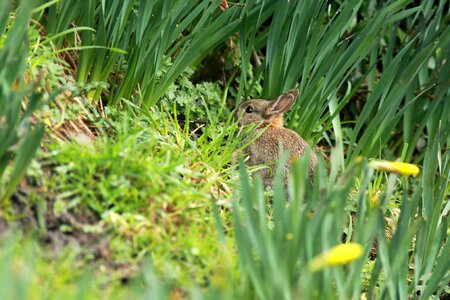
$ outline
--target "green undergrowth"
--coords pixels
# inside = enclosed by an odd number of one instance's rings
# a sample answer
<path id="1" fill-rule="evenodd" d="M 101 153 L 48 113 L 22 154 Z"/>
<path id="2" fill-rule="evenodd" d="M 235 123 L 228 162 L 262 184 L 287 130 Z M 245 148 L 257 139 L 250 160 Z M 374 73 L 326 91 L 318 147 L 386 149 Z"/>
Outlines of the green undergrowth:
<path id="1" fill-rule="evenodd" d="M 183 131 L 175 117 L 157 108 L 145 112 L 129 106 L 127 113 L 122 113 L 110 108 L 107 125 L 102 123 L 95 129 L 101 134 L 94 140 L 85 139 L 82 143 L 75 141 L 50 141 L 45 152 L 39 153 L 34 175 L 48 174 L 40 179 L 42 186 L 30 193 L 30 197 L 46 206 L 44 210 L 60 219 L 64 216 L 72 216 L 78 221 L 59 224 L 57 230 L 70 234 L 83 233 L 97 235 L 106 232 L 107 247 L 111 257 L 107 257 L 110 262 L 132 264 L 140 262 L 148 254 L 159 270 L 171 269 L 169 277 L 186 286 L 192 278 L 199 285 L 207 284 L 218 263 L 218 253 L 217 235 L 210 209 L 211 202 L 218 202 L 227 205 L 231 195 L 231 186 L 235 180 L 231 164 L 232 149 L 237 149 L 239 140 L 230 136 L 238 127 L 230 119 L 226 122 L 199 127 L 200 133 L 191 130 L 187 122 Z M 228 218 L 225 210 L 223 218 Z"/>
<path id="2" fill-rule="evenodd" d="M 448 226 L 450 157 L 449 152 L 449 50 L 448 6 L 445 1 L 407 0 L 371 1 L 238 1 L 220 9 L 226 1 L 119 1 L 92 1 L 87 5 L 73 1 L 36 1 L 34 11 L 31 1 L 22 0 L 17 11 L 13 2 L 0 3 L 0 299 L 360 299 L 382 299 L 435 298 L 449 296 L 450 264 L 447 258 L 450 247 Z M 271 97 L 296 86 L 300 89 L 299 99 L 286 117 L 286 126 L 298 132 L 322 154 L 313 184 L 307 180 L 307 160 L 294 163 L 290 184 L 283 185 L 279 172 L 274 188 L 265 188 L 242 163 L 238 170 L 242 138 L 247 136 L 232 119 L 232 107 L 249 97 Z M 360 244 L 364 255 L 340 266 L 326 264 L 315 270 L 309 263 L 345 241 Z M 371 158 L 412 162 L 420 166 L 420 175 L 408 178 L 373 170 Z M 229 52 L 240 56 L 230 69 L 225 66 Z M 213 69 L 221 79 L 213 79 L 207 69 Z"/>
<path id="3" fill-rule="evenodd" d="M 76 82 L 66 61 L 57 56 L 45 36 L 41 36 L 38 27 L 32 25 L 27 32 L 31 45 L 25 65 L 25 78 L 42 78 L 39 89 L 42 93 L 62 91 L 55 99 L 45 101 L 36 115 L 47 127 L 41 146 L 26 173 L 26 178 L 9 201 L 0 203 L 0 232 L 4 246 L 3 278 L 15 273 L 16 265 L 25 267 L 29 272 L 16 278 L 17 285 L 1 294 L 3 299 L 40 295 L 50 298 L 73 297 L 79 293 L 95 298 L 100 295 L 114 295 L 121 299 L 118 289 L 129 290 L 122 283 L 142 276 L 141 269 L 144 259 L 151 260 L 155 273 L 174 285 L 185 288 L 208 286 L 222 264 L 215 223 L 210 204 L 214 201 L 223 205 L 222 217 L 225 223 L 230 219 L 231 191 L 238 180 L 232 164 L 232 153 L 239 148 L 238 129 L 225 102 L 226 97 L 217 83 L 204 82 L 192 83 L 190 79 L 194 71 L 188 68 L 168 89 L 158 106 L 140 108 L 126 100 L 116 108 L 107 106 L 100 110 L 99 103 L 91 103 L 83 96 L 107 82 L 84 83 Z M 163 77 L 170 65 L 169 60 L 159 75 Z M 30 287 L 21 291 L 22 284 Z M 229 231 L 230 244 L 233 234 Z"/>

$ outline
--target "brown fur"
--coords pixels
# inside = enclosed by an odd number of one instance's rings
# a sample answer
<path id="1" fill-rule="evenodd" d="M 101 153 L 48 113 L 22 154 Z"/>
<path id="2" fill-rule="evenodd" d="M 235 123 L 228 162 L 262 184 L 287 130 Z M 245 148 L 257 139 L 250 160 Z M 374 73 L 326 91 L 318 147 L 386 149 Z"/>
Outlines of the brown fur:
<path id="1" fill-rule="evenodd" d="M 245 149 L 246 154 L 249 156 L 248 165 L 252 166 L 263 164 L 269 164 L 269 168 L 263 169 L 259 173 L 262 177 L 265 186 L 272 186 L 274 176 L 280 151 L 281 149 L 290 151 L 290 156 L 283 173 L 285 183 L 287 183 L 291 163 L 296 159 L 305 155 L 305 151 L 310 146 L 297 133 L 289 129 L 283 127 L 283 114 L 291 107 L 298 95 L 298 90 L 295 89 L 281 95 L 274 101 L 259 99 L 248 100 L 240 105 L 237 110 L 237 115 L 240 119 L 240 123 L 244 126 L 252 124 L 261 124 L 248 139 L 252 139 L 257 135 L 259 130 L 266 130 L 256 140 Z M 316 155 L 311 151 L 310 164 L 310 177 L 312 178 L 317 161 Z M 252 112 L 245 112 L 251 107 Z"/>
<path id="2" fill-rule="evenodd" d="M 283 128 L 283 122 L 284 124 L 283 116 L 281 115 L 276 117 L 275 117 L 271 119 L 269 124 L 270 124 L 271 127 L 282 128 Z"/>

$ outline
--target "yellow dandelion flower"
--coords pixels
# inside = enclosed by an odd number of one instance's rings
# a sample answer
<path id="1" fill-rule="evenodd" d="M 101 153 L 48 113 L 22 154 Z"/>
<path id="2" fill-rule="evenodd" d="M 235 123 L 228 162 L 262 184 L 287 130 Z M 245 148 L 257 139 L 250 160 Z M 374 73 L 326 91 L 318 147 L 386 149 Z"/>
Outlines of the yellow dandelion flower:
<path id="1" fill-rule="evenodd" d="M 408 176 L 411 175 L 415 176 L 419 174 L 420 170 L 416 165 L 402 162 L 380 161 L 379 161 L 373 160 L 375 161 L 371 161 L 369 165 L 374 169 L 383 171 L 396 173 L 402 175 Z"/>
<path id="2" fill-rule="evenodd" d="M 309 264 L 309 269 L 314 272 L 320 270 L 325 267 L 328 266 L 342 265 L 353 261 L 361 257 L 363 253 L 364 249 L 360 244 L 356 243 L 346 243 L 344 244 L 340 244 L 317 256 L 312 259 Z"/>

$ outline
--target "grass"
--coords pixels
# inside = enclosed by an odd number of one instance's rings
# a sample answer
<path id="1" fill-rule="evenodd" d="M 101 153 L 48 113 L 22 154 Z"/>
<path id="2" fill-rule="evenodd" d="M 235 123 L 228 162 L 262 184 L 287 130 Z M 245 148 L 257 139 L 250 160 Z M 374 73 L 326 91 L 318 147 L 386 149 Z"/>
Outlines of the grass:
<path id="1" fill-rule="evenodd" d="M 68 29 L 70 23 L 73 22 L 79 26 L 93 28 L 93 31 L 82 31 L 79 37 L 75 36 L 69 43 L 86 47 L 96 46 L 101 48 L 81 52 L 77 70 L 78 81 L 109 82 L 121 82 L 120 85 L 110 84 L 107 90 L 110 105 L 118 105 L 123 98 L 128 99 L 135 97 L 137 101 L 150 105 L 154 104 L 164 95 L 166 90 L 187 67 L 198 64 L 200 60 L 239 29 L 240 20 L 244 14 L 249 15 L 248 22 L 254 24 L 259 8 L 252 9 L 251 1 L 243 1 L 242 5 L 236 5 L 223 12 L 217 9 L 220 1 L 188 1 L 182 0 L 160 1 L 148 3 L 134 0 L 123 3 L 118 2 L 92 1 L 87 6 L 77 1 L 61 1 L 49 7 L 48 18 L 43 18 L 46 27 L 50 29 L 50 34 L 57 34 Z M 104 89 L 100 87 L 88 95 L 94 99 L 98 99 Z M 157 77 L 170 56 L 172 62 L 162 77 Z M 60 45 L 67 36 L 61 36 L 55 41 Z M 270 15 L 265 13 L 266 18 Z"/>
<path id="2" fill-rule="evenodd" d="M 220 1 L 125 1 L 92 1 L 88 4 L 71 1 L 21 1 L 17 7 L 5 1 L 0 9 L 0 154 L 0 299 L 122 299 L 126 298 L 183 299 L 272 299 L 276 298 L 339 299 L 359 298 L 380 299 L 435 299 L 448 296 L 449 266 L 448 209 L 450 165 L 449 142 L 449 31 L 448 5 L 444 2 L 395 0 L 385 1 L 250 1 L 226 2 L 229 8 L 219 9 Z M 289 184 L 285 187 L 278 173 L 273 189 L 263 187 L 260 178 L 253 178 L 241 155 L 243 137 L 249 134 L 232 119 L 233 106 L 248 97 L 273 97 L 297 84 L 301 97 L 287 117 L 286 126 L 302 134 L 322 154 L 313 184 L 307 178 L 307 159 L 294 163 Z M 416 163 L 420 169 L 418 177 L 407 177 L 375 170 L 377 158 Z M 221 79 L 215 80 L 208 69 L 213 66 Z"/>
<path id="3" fill-rule="evenodd" d="M 55 216 L 63 219 L 67 215 L 73 215 L 77 221 L 59 226 L 61 230 L 73 234 L 79 231 L 83 233 L 110 231 L 108 242 L 113 260 L 119 263 L 136 263 L 150 252 L 155 264 L 175 270 L 173 276 L 186 284 L 191 274 L 200 284 L 208 283 L 208 275 L 216 264 L 216 257 L 210 254 L 217 250 L 216 234 L 213 219 L 208 212 L 211 200 L 227 202 L 230 197 L 230 191 L 226 189 L 230 174 L 225 165 L 231 161 L 231 152 L 215 154 L 216 161 L 209 162 L 203 158 L 218 150 L 212 148 L 211 143 L 201 142 L 210 137 L 215 138 L 216 147 L 236 148 L 236 140 L 222 140 L 223 128 L 207 128 L 195 143 L 188 144 L 183 132 L 178 132 L 177 124 L 170 121 L 159 128 L 153 124 L 162 124 L 168 121 L 159 117 L 156 108 L 149 118 L 145 113 L 134 111 L 138 118 L 128 118 L 135 108 L 130 108 L 128 113 L 113 112 L 109 117 L 115 132 L 84 145 L 74 142 L 55 142 L 48 145 L 47 152 L 37 156 L 42 170 L 37 174 L 48 173 L 48 177 L 44 176 L 42 186 L 48 189 L 43 193 L 41 188 L 33 196 L 43 203 L 50 201 Z M 236 129 L 236 125 L 231 125 L 228 130 Z M 178 266 L 180 261 L 184 262 L 182 267 Z M 171 240 L 170 247 L 165 243 Z M 200 267 L 196 261 L 202 261 Z"/>
<path id="4" fill-rule="evenodd" d="M 0 138 L 2 142 L 0 148 L 0 203 L 4 203 L 11 195 L 20 181 L 21 177 L 25 170 L 38 146 L 44 130 L 42 124 L 32 124 L 31 119 L 33 113 L 39 106 L 44 95 L 36 89 L 40 84 L 39 78 L 29 88 L 20 77 L 25 67 L 25 59 L 28 54 L 25 42 L 27 34 L 26 28 L 31 14 L 31 7 L 22 9 L 17 15 L 12 27 L 9 21 L 9 13 L 7 1 L 1 6 L 0 23 L 0 33 L 3 37 L 6 30 L 10 34 L 1 40 L 2 47 L 0 51 L 0 62 L 3 66 L 0 75 L 0 93 L 2 100 L 0 104 Z M 29 99 L 25 112 L 21 115 L 22 105 L 22 100 L 26 95 Z M 6 171 L 8 180 L 2 180 Z M 12 169 L 6 170 L 8 165 L 12 165 Z M 17 37 L 21 42 L 14 41 Z"/>

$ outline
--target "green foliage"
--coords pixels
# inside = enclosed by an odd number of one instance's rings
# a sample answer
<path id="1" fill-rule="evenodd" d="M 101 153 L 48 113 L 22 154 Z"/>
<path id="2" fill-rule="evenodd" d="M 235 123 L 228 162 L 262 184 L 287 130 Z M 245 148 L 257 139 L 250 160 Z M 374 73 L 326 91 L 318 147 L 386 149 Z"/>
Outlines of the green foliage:
<path id="1" fill-rule="evenodd" d="M 162 132 L 155 130 L 151 122 L 161 122 L 159 118 L 152 120 L 146 117 L 140 117 L 135 121 L 123 114 L 118 115 L 124 119 L 115 124 L 117 132 L 111 144 L 111 138 L 101 137 L 90 145 L 82 145 L 75 143 L 66 144 L 54 143 L 50 148 L 49 157 L 44 157 L 59 166 L 54 170 L 59 177 L 54 187 L 56 192 L 64 199 L 61 192 L 66 191 L 68 197 L 77 202 L 80 198 L 95 211 L 101 214 L 107 207 L 119 212 L 128 211 L 138 211 L 141 205 L 147 205 L 141 200 L 150 195 L 156 198 L 164 198 L 176 202 L 182 197 L 184 201 L 193 201 L 200 189 L 207 188 L 216 182 L 205 182 L 204 175 L 212 171 L 208 165 L 200 166 L 196 169 L 190 167 L 191 161 L 186 159 L 190 156 L 194 161 L 199 159 L 201 149 L 193 148 L 188 144 L 175 144 L 171 134 L 176 134 L 174 128 L 161 128 Z M 168 136 L 164 130 L 168 130 Z"/>
<path id="2" fill-rule="evenodd" d="M 101 49 L 81 51 L 76 78 L 80 81 L 106 81 L 112 76 L 112 81 L 121 83 L 111 85 L 109 91 L 109 103 L 117 105 L 123 98 L 131 99 L 139 87 L 139 100 L 148 105 L 152 105 L 164 95 L 169 87 L 184 70 L 191 65 L 198 63 L 200 59 L 238 30 L 243 10 L 238 4 L 223 12 L 219 10 L 219 0 L 213 1 L 176 0 L 166 1 L 90 1 L 87 6 L 84 2 L 74 1 L 63 1 L 49 7 L 47 26 L 50 34 L 55 34 L 67 29 L 71 21 L 80 26 L 93 28 L 96 32 L 88 31 L 81 32 L 82 46 L 105 47 Z M 165 64 L 166 60 L 171 57 L 172 64 L 162 78 L 157 80 L 157 74 Z M 112 52 L 108 49 L 123 49 L 127 53 Z M 259 11 L 255 8 L 250 14 L 251 20 Z M 91 97 L 98 98 L 102 90 L 100 89 Z M 250 1 L 245 1 L 243 5 L 250 5 Z M 62 44 L 62 37 L 56 43 Z"/>
<path id="3" fill-rule="evenodd" d="M 427 122 L 436 109 L 442 112 L 440 118 L 443 124 L 448 124 L 450 112 L 448 106 L 448 67 L 450 34 L 446 8 L 442 0 L 435 7 L 428 1 L 422 1 L 421 6 L 413 6 L 412 1 L 372 1 L 369 5 L 362 0 L 346 1 L 329 6 L 327 1 L 279 1 L 275 8 L 270 24 L 246 30 L 245 18 L 240 32 L 247 38 L 241 38 L 242 66 L 241 80 L 242 94 L 247 95 L 254 85 L 246 80 L 252 56 L 256 52 L 264 53 L 258 73 L 263 72 L 263 97 L 272 98 L 298 84 L 301 93 L 286 124 L 314 143 L 321 139 L 324 131 L 332 127 L 338 144 L 343 144 L 339 114 L 353 105 L 350 101 L 363 84 L 367 83 L 369 90 L 361 112 L 355 115 L 353 120 L 358 120 L 348 136 L 347 163 L 360 155 L 371 157 L 378 155 L 386 144 L 393 143 L 392 150 L 400 152 L 402 144 L 395 142 L 389 133 L 403 125 L 398 134 L 408 146 L 407 158 L 411 159 L 416 143 L 423 134 Z M 364 19 L 357 21 L 360 14 L 366 15 Z M 407 24 L 406 30 L 401 30 L 403 22 Z"/>
<path id="4" fill-rule="evenodd" d="M 40 188 L 34 197 L 45 203 L 45 197 L 55 197 L 49 212 L 57 217 L 69 215 L 77 216 L 78 222 L 73 224 L 62 222 L 59 226 L 60 231 L 74 234 L 78 232 L 93 233 L 108 231 L 108 247 L 111 252 L 110 260 L 117 263 L 132 264 L 137 263 L 150 253 L 158 272 L 168 269 L 173 270 L 168 278 L 183 286 L 188 286 L 192 280 L 199 285 L 209 285 L 210 278 L 217 270 L 219 258 L 216 254 L 219 250 L 213 219 L 209 212 L 210 202 L 215 201 L 226 203 L 231 195 L 228 184 L 234 180 L 230 163 L 232 151 L 238 147 L 239 139 L 230 139 L 229 135 L 237 134 L 237 125 L 231 121 L 202 128 L 196 135 L 190 133 L 188 122 L 182 130 L 175 118 L 155 108 L 148 114 L 132 106 L 128 106 L 126 113 L 108 108 L 108 125 L 97 123 L 99 131 L 114 129 L 107 137 L 104 133 L 96 140 L 83 145 L 75 142 L 54 142 L 47 145 L 49 152 L 39 154 L 39 161 L 44 171 L 34 173 L 52 175 L 43 178 L 44 194 Z M 198 93 L 204 91 L 201 84 Z"/>
<path id="5" fill-rule="evenodd" d="M 450 51 L 449 8 L 445 0 L 333 1 L 236 1 L 221 11 L 219 1 L 108 1 L 40 0 L 36 9 L 25 0 L 17 10 L 8 10 L 14 4 L 3 1 L 0 5 L 0 199 L 9 199 L 8 206 L 0 206 L 0 298 L 90 299 L 107 298 L 285 299 L 434 298 L 449 294 L 449 236 L 448 229 L 450 156 L 449 152 L 450 104 Z M 324 140 L 331 146 L 323 151 L 331 153 L 329 161 L 320 163 L 313 185 L 307 181 L 307 160 L 295 162 L 290 183 L 285 188 L 278 175 L 274 189 L 263 189 L 260 179 L 251 179 L 243 164 L 237 172 L 234 158 L 240 156 L 242 131 L 232 119 L 230 103 L 249 97 L 273 97 L 297 84 L 301 94 L 286 123 L 314 145 Z M 364 246 L 364 256 L 346 265 L 313 270 L 310 265 L 320 254 L 341 243 L 343 238 Z M 415 162 L 422 166 L 419 178 L 405 178 L 372 171 L 367 161 L 371 156 Z M 201 78 L 206 54 L 226 62 L 226 54 L 214 50 L 219 46 L 237 54 L 240 49 L 242 63 L 234 65 L 234 71 L 212 62 L 207 68 L 218 68 L 227 82 L 192 82 L 191 78 Z M 47 94 L 61 88 L 64 92 L 37 111 Z M 42 146 L 36 159 L 31 160 L 40 142 Z M 49 127 L 42 142 L 43 131 L 42 121 Z M 376 240 L 376 255 L 369 255 Z M 20 181 L 26 169 L 27 180 Z"/>
<path id="6" fill-rule="evenodd" d="M 79 250 L 74 247 L 66 249 L 57 256 L 44 251 L 39 245 L 35 238 L 31 237 L 18 236 L 17 233 L 7 232 L 0 241 L 0 276 L 2 280 L 0 294 L 1 299 L 16 299 L 20 300 L 31 299 L 94 299 L 104 298 L 113 299 L 123 299 L 129 297 L 133 298 L 142 294 L 142 287 L 137 284 L 132 284 L 128 290 L 115 283 L 107 284 L 112 271 L 108 274 L 107 270 L 99 271 L 95 269 L 87 270 L 85 264 L 80 261 Z M 97 287 L 101 285 L 105 285 L 101 290 Z"/>
<path id="7" fill-rule="evenodd" d="M 167 112 L 173 111 L 177 113 L 177 118 L 184 122 L 187 116 L 192 122 L 199 122 L 203 123 L 214 124 L 222 119 L 226 119 L 230 116 L 230 112 L 223 101 L 221 94 L 222 92 L 218 84 L 209 82 L 204 82 L 193 84 L 190 79 L 194 71 L 188 68 L 167 90 L 165 95 L 160 100 L 160 107 Z"/>
<path id="8" fill-rule="evenodd" d="M 4 41 L 0 53 L 0 64 L 2 68 L 0 72 L 0 202 L 6 200 L 14 191 L 39 144 L 43 134 L 43 128 L 42 124 L 33 125 L 31 121 L 33 112 L 37 109 L 43 95 L 38 90 L 38 83 L 28 86 L 21 77 L 25 68 L 25 61 L 28 53 L 27 36 L 28 24 L 30 19 L 32 6 L 28 1 L 24 1 L 18 10 L 14 24 L 8 29 L 9 5 L 8 1 L 3 1 L 0 8 L 0 35 Z M 22 113 L 22 103 L 27 96 L 26 109 Z M 4 173 L 10 164 L 11 169 Z"/>
<path id="9" fill-rule="evenodd" d="M 409 18 L 403 21 L 407 23 L 408 35 L 402 35 L 398 20 L 387 27 L 385 36 L 382 41 L 371 50 L 370 63 L 371 67 L 381 63 L 381 68 L 373 68 L 369 73 L 367 78 L 368 86 L 371 91 L 354 127 L 349 144 L 359 141 L 355 148 L 349 147 L 348 152 L 348 159 L 353 159 L 359 155 L 376 156 L 387 143 L 393 144 L 390 148 L 400 153 L 404 144 L 408 146 L 405 159 L 410 161 L 418 141 L 425 132 L 431 130 L 429 122 L 433 120 L 439 120 L 443 128 L 449 128 L 450 123 L 450 107 L 447 100 L 450 94 L 448 77 L 450 73 L 449 64 L 445 62 L 450 58 L 450 30 L 448 26 L 448 20 L 442 22 L 448 14 L 444 9 L 444 1 L 440 1 L 433 10 L 427 1 L 422 1 L 422 5 L 419 10 L 413 8 L 402 12 L 401 16 L 413 13 L 414 18 Z M 395 130 L 399 132 L 395 134 L 402 137 L 402 143 L 395 142 L 394 135 L 389 134 Z M 443 129 L 443 135 L 448 136 L 448 131 Z"/>
<path id="10" fill-rule="evenodd" d="M 381 194 L 379 205 L 369 207 L 368 188 L 373 179 L 373 171 L 363 162 L 349 168 L 337 178 L 327 176 L 321 163 L 312 186 L 307 181 L 308 168 L 306 159 L 296 163 L 286 192 L 284 188 L 281 173 L 277 173 L 272 207 L 267 209 L 260 179 L 251 185 L 245 170 L 241 168 L 242 191 L 240 201 L 234 201 L 233 212 L 237 250 L 243 285 L 239 298 L 276 299 L 280 298 L 335 299 L 360 298 L 363 294 L 371 298 L 405 299 L 417 296 L 426 300 L 433 294 L 438 298 L 448 283 L 450 263 L 447 256 L 449 246 L 447 221 L 448 205 L 444 195 L 449 193 L 450 154 L 433 147 L 426 153 L 426 161 L 421 178 L 410 181 L 390 174 L 386 190 Z M 359 178 L 360 182 L 357 193 L 358 204 L 351 235 L 347 234 L 347 239 L 363 245 L 365 249 L 363 258 L 346 266 L 330 267 L 315 273 L 307 266 L 313 257 L 341 242 L 342 234 L 347 226 L 345 208 L 350 198 L 351 189 L 355 178 Z M 386 225 L 383 217 L 396 189 L 402 191 L 399 222 L 391 241 L 386 236 Z M 423 188 L 417 184 L 411 189 L 410 183 L 416 183 L 436 173 L 437 182 L 429 188 Z M 362 268 L 371 264 L 368 257 L 375 239 L 378 245 L 374 266 L 368 269 Z M 432 215 L 427 216 L 426 206 L 433 206 Z M 438 157 L 442 157 L 440 169 L 437 165 Z M 363 279 L 370 275 L 370 283 Z"/>

